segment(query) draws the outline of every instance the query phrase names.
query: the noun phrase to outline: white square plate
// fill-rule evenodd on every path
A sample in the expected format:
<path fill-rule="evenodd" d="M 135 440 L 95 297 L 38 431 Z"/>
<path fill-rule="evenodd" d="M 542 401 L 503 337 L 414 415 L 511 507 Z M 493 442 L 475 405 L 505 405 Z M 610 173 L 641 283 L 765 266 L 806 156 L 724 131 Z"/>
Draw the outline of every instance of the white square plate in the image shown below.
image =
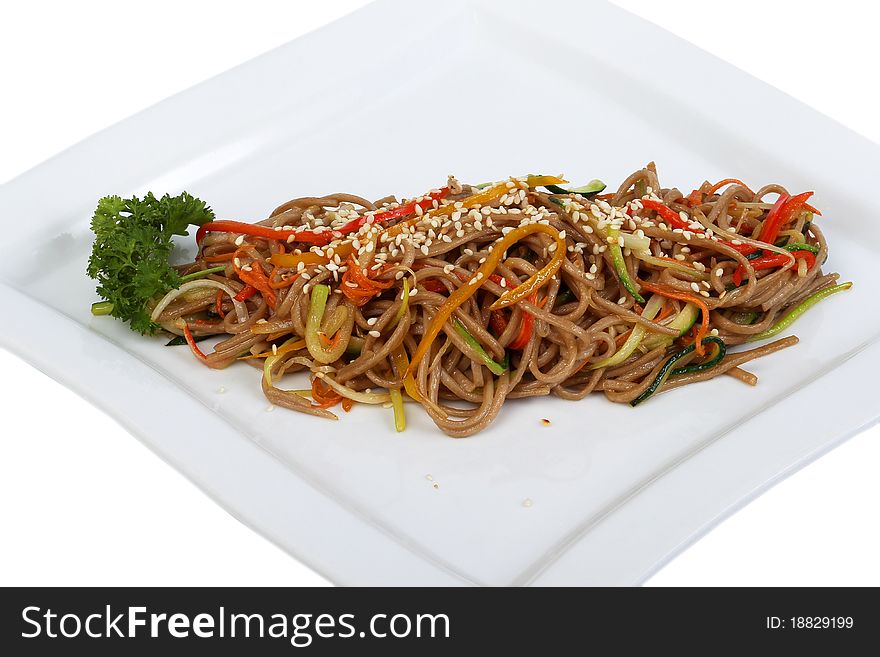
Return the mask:
<path fill-rule="evenodd" d="M 374 5 L 187 91 L 104 131 L 15 180 L 0 190 L 0 220 L 5 228 L 0 263 L 3 344 L 103 408 L 234 515 L 335 582 L 346 584 L 636 584 L 725 516 L 795 469 L 878 418 L 880 403 L 869 383 L 880 359 L 877 303 L 868 294 L 880 282 L 868 242 L 876 239 L 876 219 L 864 191 L 875 188 L 879 147 L 721 61 L 610 5 L 586 3 L 468 2 L 418 3 L 388 0 Z M 279 410 L 269 414 L 253 368 L 207 371 L 184 350 L 139 337 L 118 322 L 89 315 L 94 285 L 83 273 L 92 240 L 87 222 L 100 195 L 187 190 L 209 202 L 222 217 L 260 219 L 279 202 L 296 195 L 346 190 L 372 197 L 414 194 L 441 183 L 449 172 L 471 181 L 535 172 L 567 172 L 575 181 L 600 177 L 612 184 L 653 158 L 664 183 L 684 187 L 731 175 L 759 184 L 776 180 L 793 189 L 814 189 L 832 251 L 828 267 L 857 282 L 852 291 L 824 302 L 796 324 L 800 345 L 750 365 L 762 380 L 753 390 L 727 377 L 673 392 L 637 409 L 611 404 L 598 395 L 579 403 L 545 399 L 510 403 L 490 430 L 468 440 L 451 440 L 438 432 L 428 418 L 411 412 L 409 431 L 395 435 L 388 410 L 358 408 L 335 423 Z"/>

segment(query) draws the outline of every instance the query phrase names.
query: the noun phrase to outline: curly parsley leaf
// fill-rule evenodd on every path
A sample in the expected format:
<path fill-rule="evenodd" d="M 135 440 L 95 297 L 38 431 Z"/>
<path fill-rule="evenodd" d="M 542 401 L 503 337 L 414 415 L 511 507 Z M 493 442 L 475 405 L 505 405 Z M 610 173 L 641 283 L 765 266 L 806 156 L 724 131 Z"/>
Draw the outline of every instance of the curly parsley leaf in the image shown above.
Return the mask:
<path fill-rule="evenodd" d="M 158 200 L 151 192 L 142 199 L 135 197 L 123 199 L 118 196 L 103 197 L 99 202 L 91 222 L 95 238 L 87 269 L 88 275 L 97 281 L 97 293 L 112 305 L 111 315 L 129 323 L 132 329 L 141 333 L 154 333 L 158 327 L 150 318 L 148 305 L 151 300 L 181 284 L 181 278 L 168 262 L 173 249 L 172 236 L 177 235 L 185 236 L 190 225 L 200 226 L 214 220 L 214 212 L 202 201 L 184 192 L 178 196 L 172 197 L 166 194 Z"/>

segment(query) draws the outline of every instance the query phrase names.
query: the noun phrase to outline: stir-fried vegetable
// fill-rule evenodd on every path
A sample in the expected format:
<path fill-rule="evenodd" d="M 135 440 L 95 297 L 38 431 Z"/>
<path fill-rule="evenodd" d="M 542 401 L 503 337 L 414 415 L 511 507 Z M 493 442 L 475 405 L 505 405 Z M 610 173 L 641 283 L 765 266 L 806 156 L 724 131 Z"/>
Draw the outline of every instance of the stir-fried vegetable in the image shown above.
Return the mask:
<path fill-rule="evenodd" d="M 495 184 L 461 201 L 461 208 L 451 205 L 442 206 L 436 209 L 428 210 L 424 215 L 415 217 L 398 223 L 387 229 L 381 234 L 380 239 L 389 239 L 394 237 L 413 226 L 431 217 L 448 216 L 461 209 L 468 209 L 478 205 L 484 205 L 489 204 L 502 198 L 512 190 L 504 182 Z M 275 254 L 270 257 L 270 262 L 280 267 L 296 268 L 300 263 L 309 264 L 321 264 L 329 262 L 331 257 L 326 254 L 322 255 L 311 252 L 299 254 Z M 552 184 L 566 183 L 564 179 L 554 176 L 527 176 L 526 183 L 530 188 Z M 345 241 L 335 246 L 334 253 L 342 259 L 348 258 L 354 252 L 353 241 Z"/>
<path fill-rule="evenodd" d="M 759 316 L 759 312 L 754 310 L 749 311 L 741 311 L 736 313 L 732 316 L 732 320 L 739 325 L 752 325 Z"/>
<path fill-rule="evenodd" d="M 295 241 L 322 246 L 327 244 L 334 239 L 333 230 L 326 229 L 319 232 L 311 230 L 297 229 L 281 229 L 250 223 L 226 220 L 221 220 L 204 224 L 197 230 L 196 241 L 199 246 L 208 232 L 226 232 L 252 236 L 270 240 L 286 240 L 292 237 Z"/>
<path fill-rule="evenodd" d="M 759 237 L 760 240 L 769 244 L 773 244 L 776 240 L 781 227 L 788 223 L 799 211 L 803 210 L 806 202 L 813 194 L 812 191 L 802 193 L 792 197 L 786 194 L 781 194 L 765 219 Z"/>
<path fill-rule="evenodd" d="M 181 277 L 181 282 L 187 282 L 192 280 L 196 280 L 207 277 L 207 276 L 225 271 L 225 266 L 219 266 L 194 272 Z"/>
<path fill-rule="evenodd" d="M 633 253 L 637 258 L 655 266 L 671 269 L 678 272 L 686 274 L 689 278 L 699 281 L 711 279 L 707 273 L 696 270 L 692 264 L 672 258 L 651 255 L 648 251 L 636 252 Z"/>
<path fill-rule="evenodd" d="M 605 183 L 595 178 L 585 185 L 568 190 L 557 185 L 551 184 L 544 185 L 545 188 L 553 194 L 560 195 L 576 194 L 586 198 L 590 198 L 596 194 L 601 193 L 606 187 Z"/>
<path fill-rule="evenodd" d="M 405 412 L 402 394 L 398 388 L 391 388 L 389 391 L 393 410 L 395 429 L 398 432 L 403 432 L 406 427 L 406 421 Z"/>
<path fill-rule="evenodd" d="M 362 215 L 339 228 L 334 231 L 347 235 L 358 230 L 366 223 L 382 224 L 394 219 L 406 217 L 432 208 L 435 201 L 440 201 L 448 195 L 449 189 L 445 187 L 437 191 L 424 196 L 419 200 L 414 200 L 403 204 L 396 208 Z"/>
<path fill-rule="evenodd" d="M 683 374 L 689 371 L 687 367 L 673 370 L 674 366 L 684 358 L 695 351 L 696 343 L 686 346 L 674 354 L 668 359 L 646 390 L 630 402 L 630 405 L 634 407 L 640 404 L 655 394 L 672 373 Z M 709 367 L 716 365 L 724 356 L 726 349 L 724 342 L 720 338 L 713 336 L 709 336 L 705 338 L 705 342 L 713 343 L 718 346 L 718 350 L 706 365 Z"/>
<path fill-rule="evenodd" d="M 751 260 L 751 265 L 754 270 L 759 270 L 775 268 L 784 266 L 792 261 L 790 257 L 804 259 L 809 270 L 815 265 L 816 261 L 815 255 L 810 250 L 798 250 L 791 253 L 791 257 L 781 254 L 775 254 L 759 257 Z M 737 267 L 732 277 L 732 282 L 736 287 L 741 286 L 746 270 L 742 264 Z"/>
<path fill-rule="evenodd" d="M 202 362 L 207 362 L 207 356 L 198 348 L 188 324 L 184 322 L 183 329 L 186 341 L 194 355 Z"/>
<path fill-rule="evenodd" d="M 409 311 L 409 306 L 410 288 L 408 279 L 404 278 L 402 281 L 402 286 L 401 303 L 395 316 L 394 325 L 395 327 Z"/>
<path fill-rule="evenodd" d="M 768 329 L 752 336 L 746 341 L 753 342 L 769 338 L 774 336 L 786 329 L 810 308 L 820 301 L 838 292 L 850 289 L 854 283 L 846 282 L 844 283 L 832 286 L 819 291 L 811 295 L 797 305 L 772 326 Z"/>
<path fill-rule="evenodd" d="M 469 281 L 455 290 L 438 310 L 422 337 L 409 366 L 409 377 L 427 353 L 431 345 L 452 313 L 477 291 L 481 285 L 494 271 L 508 248 L 523 238 L 533 234 L 541 232 L 554 237 L 556 247 L 548 264 L 515 289 L 506 291 L 489 309 L 502 308 L 526 298 L 548 282 L 560 267 L 565 255 L 565 243 L 556 229 L 544 224 L 528 224 L 514 229 L 508 233 L 496 244 L 491 252 Z"/>
<path fill-rule="evenodd" d="M 801 243 L 794 243 L 783 246 L 786 250 L 792 252 L 803 251 L 807 251 L 816 256 L 819 252 L 819 247 L 811 244 Z"/>
<path fill-rule="evenodd" d="M 642 287 L 649 291 L 672 299 L 676 299 L 688 302 L 696 306 L 701 310 L 702 316 L 700 328 L 697 332 L 695 341 L 697 354 L 701 356 L 704 352 L 702 343 L 708 334 L 709 330 L 709 310 L 707 305 L 701 297 L 679 291 L 666 285 L 654 283 L 641 282 Z"/>
<path fill-rule="evenodd" d="M 320 379 L 327 385 L 343 397 L 365 404 L 384 404 L 391 401 L 391 395 L 384 393 L 361 392 L 332 380 L 331 376 L 319 371 L 314 375 Z"/>
<path fill-rule="evenodd" d="M 312 289 L 309 309 L 307 317 L 305 339 L 307 349 L 312 357 L 318 362 L 327 364 L 338 360 L 345 351 L 348 345 L 354 320 L 353 313 L 347 312 L 345 308 L 337 308 L 345 312 L 342 324 L 338 329 L 338 339 L 333 340 L 327 347 L 321 339 L 322 331 L 322 322 L 326 305 L 330 292 L 329 285 L 315 285 Z"/>
<path fill-rule="evenodd" d="M 589 369 L 593 370 L 608 367 L 613 367 L 626 361 L 636 350 L 647 332 L 647 330 L 642 324 L 636 324 L 626 341 L 621 348 L 617 350 L 610 356 L 590 365 Z M 641 316 L 645 319 L 653 320 L 659 313 L 665 302 L 665 298 L 659 294 L 654 294 L 645 306 Z"/>
<path fill-rule="evenodd" d="M 352 254 L 347 261 L 348 267 L 342 278 L 341 292 L 353 303 L 359 307 L 364 305 L 381 292 L 389 288 L 394 284 L 394 280 L 379 280 L 369 277 L 370 270 L 364 270 Z"/>
<path fill-rule="evenodd" d="M 492 359 L 482 346 L 467 330 L 458 320 L 453 320 L 453 325 L 456 331 L 468 345 L 472 349 L 474 350 L 482 363 L 494 374 L 499 376 L 507 370 L 506 356 L 504 363 L 498 363 Z"/>
<path fill-rule="evenodd" d="M 635 301 L 641 304 L 646 302 L 639 292 L 638 287 L 631 277 L 627 269 L 619 239 L 619 228 L 612 227 L 607 230 L 607 234 L 609 239 L 608 248 L 611 255 L 613 267 L 622 285 Z"/>

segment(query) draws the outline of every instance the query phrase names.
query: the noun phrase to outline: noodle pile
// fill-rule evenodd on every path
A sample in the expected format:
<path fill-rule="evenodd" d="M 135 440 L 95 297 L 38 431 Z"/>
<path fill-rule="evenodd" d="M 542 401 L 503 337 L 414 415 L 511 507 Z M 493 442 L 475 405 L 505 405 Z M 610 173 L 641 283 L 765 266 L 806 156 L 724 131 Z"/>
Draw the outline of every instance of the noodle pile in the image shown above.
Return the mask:
<path fill-rule="evenodd" d="M 283 204 L 257 225 L 217 221 L 200 229 L 197 260 L 178 268 L 181 276 L 219 266 L 224 268 L 167 294 L 153 309 L 153 317 L 166 331 L 185 336 L 195 354 L 209 367 L 222 368 L 240 359 L 263 368 L 262 391 L 272 404 L 335 420 L 332 406 L 368 403 L 394 407 L 398 431 L 403 428 L 403 397 L 418 402 L 440 429 L 452 437 L 470 436 L 489 426 L 509 399 L 550 395 L 573 401 L 601 391 L 610 401 L 638 405 L 653 394 L 727 374 L 753 386 L 758 379 L 741 367 L 750 361 L 798 342 L 793 336 L 734 353 L 729 348 L 778 335 L 811 304 L 849 285 L 836 285 L 838 275 L 821 272 L 828 248 L 805 194 L 793 196 L 775 183 L 753 191 L 736 179 L 707 184 L 685 196 L 675 188 L 662 188 L 652 163 L 629 176 L 614 193 L 601 195 L 560 189 L 563 180 L 550 176 L 529 176 L 474 188 L 450 177 L 446 186 L 404 203 L 390 196 L 375 202 L 350 194 L 297 198 Z M 287 391 L 279 386 L 285 375 L 302 371 L 310 375 L 311 389 Z M 207 354 L 195 343 L 203 336 L 223 336 Z"/>

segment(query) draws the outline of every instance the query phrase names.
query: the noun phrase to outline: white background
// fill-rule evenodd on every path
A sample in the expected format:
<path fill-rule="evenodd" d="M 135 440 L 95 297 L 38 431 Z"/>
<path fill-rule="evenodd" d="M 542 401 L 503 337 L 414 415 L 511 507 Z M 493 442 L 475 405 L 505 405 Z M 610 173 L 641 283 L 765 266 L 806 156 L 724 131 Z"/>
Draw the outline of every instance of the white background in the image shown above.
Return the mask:
<path fill-rule="evenodd" d="M 325 580 L 234 520 L 104 414 L 0 348 L 0 411 L 3 415 L 0 466 L 0 585 L 328 585 Z M 0 31 L 0 181 L 6 181 L 96 131 L 204 79 L 333 20 L 366 3 L 361 0 L 213 2 L 33 2 L 5 9 Z M 878 509 L 880 502 L 880 426 L 861 434 L 786 481 L 729 519 L 649 580 L 651 585 L 880 585 Z M 880 141 L 876 68 L 880 55 L 875 29 L 880 12 L 868 3 L 851 1 L 798 3 L 749 1 L 726 3 L 620 0 L 616 3 L 670 30 L 802 100 L 875 141 Z"/>

